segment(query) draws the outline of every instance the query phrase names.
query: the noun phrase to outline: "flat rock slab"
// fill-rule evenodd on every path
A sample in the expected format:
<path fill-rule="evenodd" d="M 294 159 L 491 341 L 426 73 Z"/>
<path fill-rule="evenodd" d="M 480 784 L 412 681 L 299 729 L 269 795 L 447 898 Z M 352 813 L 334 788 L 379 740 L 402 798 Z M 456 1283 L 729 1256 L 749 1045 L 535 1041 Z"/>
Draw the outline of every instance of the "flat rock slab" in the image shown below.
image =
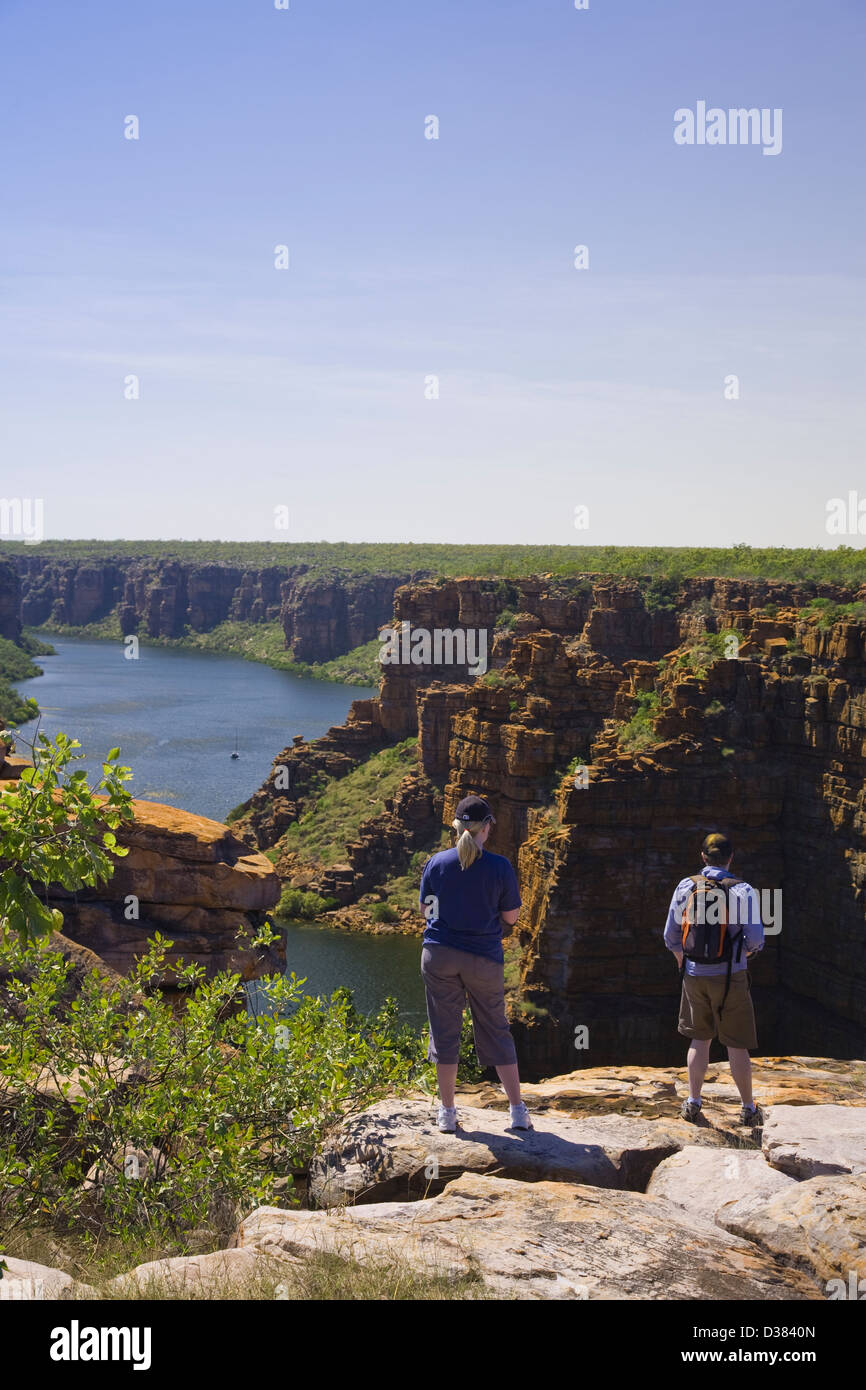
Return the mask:
<path fill-rule="evenodd" d="M 576 1116 L 616 1113 L 666 1120 L 678 1116 L 681 1101 L 689 1096 L 686 1067 L 608 1067 L 583 1068 L 522 1087 L 524 1098 L 533 1112 L 556 1111 Z M 845 1061 L 808 1057 L 753 1058 L 754 1093 L 765 1111 L 770 1105 L 794 1105 L 830 1103 L 866 1108 L 866 1061 Z M 706 1125 L 725 1131 L 744 1132 L 739 1124 L 740 1099 L 726 1062 L 711 1063 L 703 1091 Z M 507 1102 L 499 1084 L 484 1082 L 458 1088 L 458 1099 L 473 1107 L 507 1109 Z M 708 1142 L 704 1136 L 694 1142 Z"/>
<path fill-rule="evenodd" d="M 437 1105 L 429 1101 L 388 1099 L 343 1122 L 310 1166 L 310 1192 L 319 1207 L 427 1196 L 440 1192 L 448 1181 L 465 1172 L 490 1173 L 527 1181 L 558 1180 L 585 1183 L 604 1188 L 644 1190 L 654 1167 L 689 1141 L 660 1123 L 615 1114 L 581 1119 L 552 1114 L 536 1117 L 533 1131 L 511 1130 L 508 1113 L 457 1106 L 460 1128 L 456 1134 L 442 1134 L 436 1126 Z"/>
<path fill-rule="evenodd" d="M 280 1267 L 284 1269 L 298 1263 L 290 1254 L 278 1250 L 265 1257 L 260 1250 L 252 1248 L 234 1248 L 201 1255 L 172 1257 L 145 1263 L 113 1279 L 108 1286 L 110 1296 L 119 1298 L 158 1296 L 179 1299 L 210 1299 L 216 1297 L 261 1297 L 261 1279 L 266 1276 L 278 1279 Z"/>
<path fill-rule="evenodd" d="M 726 1149 L 690 1146 L 663 1161 L 655 1170 L 647 1188 L 648 1194 L 662 1198 L 692 1213 L 730 1229 L 727 1218 L 734 1212 L 739 1217 L 777 1193 L 798 1185 L 792 1177 L 771 1167 L 759 1151 L 730 1148 Z M 720 1212 L 726 1215 L 725 1223 L 720 1222 Z"/>
<path fill-rule="evenodd" d="M 771 1165 L 799 1179 L 808 1179 L 825 1174 L 849 1174 L 866 1172 L 866 1109 L 831 1104 L 804 1106 L 774 1105 L 764 1121 L 762 1145 L 765 1157 Z"/>
<path fill-rule="evenodd" d="M 0 1282 L 0 1301 L 69 1300 L 85 1298 L 95 1292 L 90 1286 L 78 1282 L 69 1274 L 57 1268 L 4 1255 L 3 1259 L 7 1267 Z"/>
<path fill-rule="evenodd" d="M 415 1202 L 387 1202 L 312 1213 L 261 1207 L 242 1223 L 238 1233 L 238 1248 L 256 1247 L 266 1257 L 280 1251 L 299 1257 L 316 1250 L 369 1265 L 409 1267 L 418 1274 L 453 1278 L 470 1274 L 499 1296 L 535 1299 L 809 1300 L 823 1297 L 812 1282 L 799 1272 L 784 1268 L 758 1249 L 656 1197 L 561 1182 L 522 1182 L 480 1174 L 466 1174 L 448 1184 L 440 1195 Z"/>
<path fill-rule="evenodd" d="M 830 1298 L 851 1297 L 851 1284 L 864 1280 L 860 1294 L 866 1294 L 866 1173 L 852 1176 L 821 1176 L 795 1183 L 756 1206 L 723 1208 L 716 1218 L 720 1226 L 753 1242 L 780 1262 L 810 1271 L 824 1285 L 824 1296 Z M 841 1281 L 844 1292 L 829 1286 L 833 1280 Z"/>

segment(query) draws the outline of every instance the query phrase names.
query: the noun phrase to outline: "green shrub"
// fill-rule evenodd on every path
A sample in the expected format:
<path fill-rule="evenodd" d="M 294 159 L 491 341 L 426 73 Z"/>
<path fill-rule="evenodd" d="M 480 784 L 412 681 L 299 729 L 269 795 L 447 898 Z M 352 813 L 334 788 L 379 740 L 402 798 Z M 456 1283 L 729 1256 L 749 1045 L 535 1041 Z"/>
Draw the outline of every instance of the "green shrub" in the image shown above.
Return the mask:
<path fill-rule="evenodd" d="M 643 751 L 656 745 L 660 740 L 653 730 L 653 722 L 660 712 L 660 698 L 657 691 L 643 691 L 636 696 L 636 709 L 630 720 L 623 724 L 619 732 L 618 741 L 623 750 L 631 752 Z"/>
<path fill-rule="evenodd" d="M 214 1205 L 226 1212 L 230 1230 L 241 1211 L 275 1200 L 274 1183 L 306 1167 L 328 1129 L 344 1115 L 363 1108 L 405 1083 L 430 1088 L 433 1069 L 425 1062 L 422 1032 L 400 1024 L 393 998 L 367 1019 L 355 1010 L 350 990 L 336 990 L 329 1001 L 304 996 L 296 977 L 257 981 L 258 1018 L 235 1010 L 244 997 L 239 975 L 224 972 L 207 981 L 203 965 L 180 966 L 177 977 L 189 992 L 181 1019 L 151 983 L 163 973 L 168 942 L 157 936 L 126 978 L 106 981 L 95 971 L 86 976 L 71 1008 L 68 1003 L 68 977 L 72 967 L 58 952 L 5 938 L 0 963 L 10 981 L 0 996 L 0 1072 L 5 1097 L 0 1133 L 0 1185 L 3 1229 L 48 1222 L 58 1230 L 90 1230 L 96 1202 L 100 1238 L 136 1231 L 182 1245 L 190 1230 L 219 1221 Z M 156 1155 L 153 1165 L 128 1173 L 123 1159 L 126 1146 Z M 97 1192 L 82 1186 L 91 1166 L 103 1177 Z M 36 1084 L 40 1073 L 57 1077 L 57 1088 L 47 1092 Z"/>
<path fill-rule="evenodd" d="M 652 579 L 645 592 L 644 599 L 646 610 L 651 613 L 672 612 L 676 610 L 678 596 L 682 585 L 682 581 L 679 575 L 673 574 L 666 577 L 658 576 Z"/>
<path fill-rule="evenodd" d="M 280 918 L 310 920 L 339 906 L 336 899 L 323 897 L 314 892 L 287 886 L 283 891 L 275 915 Z"/>
<path fill-rule="evenodd" d="M 380 923 L 395 923 L 399 918 L 399 914 L 393 906 L 385 902 L 377 902 L 370 908 L 370 915 L 375 922 Z"/>
<path fill-rule="evenodd" d="M 516 674 L 499 669 L 491 669 L 478 678 L 479 683 L 491 688 L 512 688 L 519 684 L 519 679 Z"/>
<path fill-rule="evenodd" d="M 853 621 L 866 621 L 866 603 L 859 601 L 847 603 L 835 603 L 825 598 L 815 598 L 806 605 L 805 611 L 811 611 L 818 614 L 818 627 L 822 630 L 828 630 L 836 622 L 847 619 Z"/>
<path fill-rule="evenodd" d="M 702 633 L 699 639 L 676 658 L 676 668 L 701 680 L 705 678 L 712 666 L 721 660 L 728 659 L 728 644 L 731 639 L 735 639 L 738 647 L 745 640 L 744 636 L 735 629 L 725 629 L 717 633 Z"/>

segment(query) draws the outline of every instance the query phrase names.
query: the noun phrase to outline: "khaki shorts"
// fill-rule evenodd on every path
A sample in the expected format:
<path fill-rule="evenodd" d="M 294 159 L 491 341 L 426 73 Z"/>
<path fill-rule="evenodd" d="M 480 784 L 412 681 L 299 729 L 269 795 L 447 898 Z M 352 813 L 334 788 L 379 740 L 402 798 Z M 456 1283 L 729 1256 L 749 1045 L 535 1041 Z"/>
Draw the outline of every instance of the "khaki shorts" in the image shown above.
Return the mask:
<path fill-rule="evenodd" d="M 747 968 L 732 973 L 730 986 L 723 1010 L 719 1012 L 726 985 L 726 976 L 684 976 L 679 1015 L 679 1033 L 695 1040 L 708 1040 L 716 1037 L 723 1046 L 751 1050 L 757 1048 L 756 1027 Z"/>

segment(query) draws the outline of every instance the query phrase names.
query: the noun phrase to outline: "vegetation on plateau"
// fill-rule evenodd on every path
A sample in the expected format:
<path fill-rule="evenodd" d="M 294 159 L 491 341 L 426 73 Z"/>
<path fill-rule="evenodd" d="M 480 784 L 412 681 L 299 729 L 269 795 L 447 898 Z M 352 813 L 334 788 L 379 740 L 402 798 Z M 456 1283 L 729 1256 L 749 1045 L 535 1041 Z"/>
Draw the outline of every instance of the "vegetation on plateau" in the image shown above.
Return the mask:
<path fill-rule="evenodd" d="M 309 566 L 305 579 L 310 582 L 323 574 L 346 575 L 389 573 L 417 577 L 518 577 L 532 574 L 566 576 L 594 573 L 626 577 L 665 576 L 673 582 L 684 577 L 717 576 L 858 584 L 866 582 L 866 550 L 843 545 L 828 549 L 748 546 L 703 547 L 544 545 L 464 545 L 397 543 L 291 543 L 269 542 L 48 540 L 32 546 L 9 540 L 0 544 L 0 559 L 19 556 L 90 560 L 134 559 L 175 560 L 201 564 L 222 563 L 245 567 Z M 666 604 L 665 592 L 656 590 L 651 601 Z"/>

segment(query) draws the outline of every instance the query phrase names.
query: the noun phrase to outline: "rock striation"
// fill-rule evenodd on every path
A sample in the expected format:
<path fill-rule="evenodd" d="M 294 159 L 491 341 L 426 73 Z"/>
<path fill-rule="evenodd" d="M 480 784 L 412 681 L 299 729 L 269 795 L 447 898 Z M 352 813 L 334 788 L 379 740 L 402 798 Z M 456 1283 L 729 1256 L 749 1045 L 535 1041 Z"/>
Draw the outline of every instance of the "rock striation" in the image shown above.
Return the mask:
<path fill-rule="evenodd" d="M 517 861 L 522 893 L 520 982 L 514 997 L 514 1024 L 522 1064 L 536 1075 L 567 1069 L 574 1061 L 664 1063 L 679 1055 L 676 973 L 659 939 L 673 888 L 682 876 L 699 868 L 699 845 L 709 828 L 725 828 L 738 847 L 734 868 L 763 893 L 774 919 L 764 952 L 752 964 L 761 1050 L 830 1052 L 842 1058 L 866 1053 L 864 734 L 866 726 L 866 619 L 858 590 L 766 580 L 691 579 L 657 592 L 649 582 L 583 576 L 570 579 L 420 581 L 396 591 L 394 621 L 417 628 L 483 632 L 491 669 L 476 680 L 466 666 L 400 663 L 384 667 L 378 698 L 356 702 L 346 723 L 311 745 L 300 740 L 280 754 L 268 782 L 248 803 L 240 828 L 263 848 L 277 844 L 288 825 L 314 801 L 323 778 L 343 775 L 384 744 L 415 734 L 426 805 L 448 826 L 459 798 L 473 791 L 489 797 L 498 815 L 493 847 Z M 322 886 L 345 905 L 370 890 L 376 840 L 394 847 L 389 861 L 398 874 L 427 831 L 399 836 L 417 802 L 408 789 L 386 816 L 365 826 L 365 846 L 347 848 L 346 864 Z M 576 1057 L 577 1034 L 586 1038 L 587 1055 Z"/>
<path fill-rule="evenodd" d="M 87 970 L 95 963 L 123 975 L 148 948 L 149 939 L 157 932 L 172 941 L 158 985 L 170 990 L 176 983 L 175 970 L 179 962 L 204 964 L 207 979 L 226 969 L 239 973 L 245 981 L 285 969 L 284 945 L 281 940 L 267 948 L 252 946 L 256 926 L 263 924 L 280 899 L 280 881 L 267 857 L 240 841 L 226 825 L 165 805 L 134 799 L 134 819 L 116 830 L 118 844 L 128 849 L 126 856 L 115 856 L 115 873 L 105 884 L 71 893 L 54 884 L 48 890 L 48 901 L 64 914 L 63 934 L 54 933 L 53 945 L 72 959 L 77 969 Z M 0 780 L 0 790 L 14 786 L 14 780 Z"/>
<path fill-rule="evenodd" d="M 325 662 L 375 638 L 383 624 L 390 619 L 396 588 L 413 577 L 411 573 L 326 575 L 304 563 L 246 568 L 236 565 L 120 555 L 102 560 L 48 557 L 26 552 L 1 563 L 12 579 L 17 578 L 21 589 L 8 599 L 9 612 L 4 614 L 4 573 L 0 569 L 0 635 L 5 635 L 4 622 L 38 626 L 48 622 L 76 627 L 99 622 L 116 613 L 124 635 L 136 633 L 153 638 L 180 638 L 185 631 L 208 632 L 222 622 L 279 623 L 284 629 L 286 648 L 298 662 Z"/>
<path fill-rule="evenodd" d="M 15 567 L 10 561 L 0 560 L 0 636 L 17 643 L 21 632 L 20 608 L 21 604 L 21 590 L 20 581 Z"/>
<path fill-rule="evenodd" d="M 238 931 L 252 940 L 255 926 L 262 924 L 279 900 L 280 882 L 269 860 L 236 838 L 228 826 L 157 803 L 134 801 L 135 820 L 117 831 L 118 843 L 129 848 L 129 854 L 117 860 L 114 875 L 105 886 L 78 891 L 73 897 L 58 888 L 49 894 L 64 914 L 64 934 L 93 951 L 110 967 L 125 974 L 156 932 L 172 940 L 161 985 L 169 987 L 175 982 L 174 969 L 180 959 L 204 965 L 209 979 L 222 970 L 238 971 L 245 981 L 282 970 L 285 964 L 283 944 L 265 949 L 237 943 Z"/>

